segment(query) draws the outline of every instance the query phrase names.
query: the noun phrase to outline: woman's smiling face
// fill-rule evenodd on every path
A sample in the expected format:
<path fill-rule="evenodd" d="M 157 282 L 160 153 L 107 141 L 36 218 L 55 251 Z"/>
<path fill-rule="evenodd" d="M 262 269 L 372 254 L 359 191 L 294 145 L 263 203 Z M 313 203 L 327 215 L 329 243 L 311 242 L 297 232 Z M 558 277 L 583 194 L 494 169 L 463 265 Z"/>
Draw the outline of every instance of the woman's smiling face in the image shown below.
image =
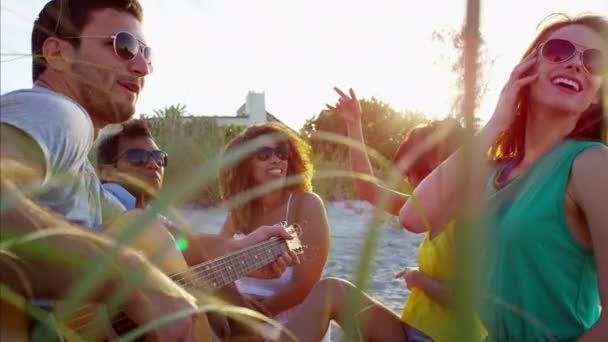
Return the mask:
<path fill-rule="evenodd" d="M 602 83 L 601 73 L 591 74 L 584 66 L 582 55 L 583 51 L 591 49 L 599 50 L 602 54 L 606 53 L 602 38 L 598 33 L 586 26 L 578 24 L 572 24 L 560 28 L 551 33 L 541 44 L 554 39 L 558 39 L 572 43 L 576 48 L 575 55 L 565 61 L 557 62 L 550 61 L 539 52 L 538 60 L 534 72 L 538 72 L 538 80 L 530 86 L 532 104 L 551 108 L 558 112 L 578 115 L 583 112 L 593 103 L 598 103 L 600 96 L 600 87 Z"/>

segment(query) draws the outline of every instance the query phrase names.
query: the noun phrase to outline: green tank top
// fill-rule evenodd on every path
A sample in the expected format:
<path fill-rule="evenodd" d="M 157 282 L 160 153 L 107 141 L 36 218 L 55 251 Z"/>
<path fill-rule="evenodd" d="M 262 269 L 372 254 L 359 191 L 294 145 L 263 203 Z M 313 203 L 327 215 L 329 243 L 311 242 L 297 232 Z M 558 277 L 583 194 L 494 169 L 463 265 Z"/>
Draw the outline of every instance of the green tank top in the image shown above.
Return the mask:
<path fill-rule="evenodd" d="M 581 335 L 599 319 L 600 305 L 596 266 L 593 252 L 581 246 L 572 236 L 567 225 L 564 204 L 565 194 L 573 161 L 580 152 L 591 146 L 607 147 L 601 143 L 567 140 L 556 146 L 523 172 L 500 189 L 495 188 L 494 182 L 501 165 L 497 166 L 487 185 L 488 210 L 486 256 L 481 280 L 485 293 L 480 314 L 489 334 L 488 341 L 571 341 Z"/>

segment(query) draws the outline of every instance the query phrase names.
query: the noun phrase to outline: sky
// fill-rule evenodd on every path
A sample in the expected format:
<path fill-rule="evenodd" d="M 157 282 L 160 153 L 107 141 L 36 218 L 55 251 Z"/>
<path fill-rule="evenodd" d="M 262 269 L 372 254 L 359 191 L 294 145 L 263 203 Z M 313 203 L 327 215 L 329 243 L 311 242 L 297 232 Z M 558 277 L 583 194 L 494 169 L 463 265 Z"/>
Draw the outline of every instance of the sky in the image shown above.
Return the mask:
<path fill-rule="evenodd" d="M 398 110 L 413 110 L 438 118 L 448 116 L 454 94 L 454 76 L 450 71 L 454 52 L 449 45 L 431 39 L 434 31 L 458 30 L 464 19 L 466 0 L 305 0 L 144 0 L 144 31 L 148 43 L 154 50 L 155 72 L 148 78 L 137 107 L 137 114 L 152 113 L 154 109 L 180 103 L 193 115 L 233 115 L 243 102 L 248 91 L 265 92 L 267 110 L 294 129 L 299 129 L 306 120 L 319 113 L 326 103 L 333 103 L 338 99 L 332 87 L 354 88 L 359 97 L 376 97 Z M 494 61 L 487 74 L 488 90 L 480 106 L 479 113 L 484 121 L 491 115 L 503 84 L 534 35 L 538 23 L 549 14 L 559 12 L 575 15 L 586 11 L 608 16 L 608 0 L 492 0 L 481 2 L 481 32 L 486 42 L 488 59 Z M 30 51 L 30 36 L 33 21 L 46 0 L 1 0 L 0 39 L 0 93 L 31 86 L 31 58 L 26 56 Z"/>

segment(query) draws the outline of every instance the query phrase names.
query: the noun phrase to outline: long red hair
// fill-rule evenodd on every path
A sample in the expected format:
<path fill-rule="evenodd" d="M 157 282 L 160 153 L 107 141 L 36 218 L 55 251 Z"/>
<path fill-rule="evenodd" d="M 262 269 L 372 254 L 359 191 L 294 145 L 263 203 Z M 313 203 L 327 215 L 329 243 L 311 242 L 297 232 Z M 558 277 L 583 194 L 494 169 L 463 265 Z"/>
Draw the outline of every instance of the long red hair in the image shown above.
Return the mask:
<path fill-rule="evenodd" d="M 523 90 L 519 98 L 517 108 L 518 114 L 509 128 L 499 138 L 490 152 L 490 158 L 496 161 L 500 161 L 517 157 L 524 151 L 524 147 L 527 117 L 528 113 L 529 91 Z M 523 55 L 522 60 L 534 51 L 540 43 L 544 42 L 548 36 L 560 28 L 571 25 L 583 25 L 598 33 L 604 39 L 604 46 L 608 47 L 608 22 L 604 17 L 593 15 L 588 15 L 572 18 L 564 14 L 555 14 L 548 17 L 539 25 L 540 31 Z M 575 127 L 568 137 L 572 139 L 606 142 L 606 128 L 607 120 L 603 97 L 598 104 L 591 104 L 581 115 Z M 605 72 L 600 92 L 605 88 Z"/>

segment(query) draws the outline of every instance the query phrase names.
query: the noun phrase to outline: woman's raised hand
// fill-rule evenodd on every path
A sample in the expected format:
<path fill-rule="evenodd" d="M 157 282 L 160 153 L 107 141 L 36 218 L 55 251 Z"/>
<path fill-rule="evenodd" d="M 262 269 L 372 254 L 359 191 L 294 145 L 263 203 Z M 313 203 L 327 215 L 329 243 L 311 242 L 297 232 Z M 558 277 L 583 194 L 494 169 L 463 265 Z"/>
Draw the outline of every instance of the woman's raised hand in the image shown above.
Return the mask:
<path fill-rule="evenodd" d="M 537 79 L 538 75 L 537 73 L 528 74 L 535 64 L 538 58 L 538 52 L 535 50 L 521 61 L 513 70 L 501 93 L 494 113 L 490 121 L 492 123 L 504 131 L 511 125 L 516 115 L 519 95 L 522 89 L 532 83 Z"/>
<path fill-rule="evenodd" d="M 333 106 L 326 103 L 326 107 L 338 115 L 348 124 L 354 124 L 360 122 L 362 114 L 361 107 L 353 89 L 350 87 L 349 92 L 350 96 L 346 94 L 338 88 L 334 86 L 334 90 L 340 95 L 339 101 Z"/>

